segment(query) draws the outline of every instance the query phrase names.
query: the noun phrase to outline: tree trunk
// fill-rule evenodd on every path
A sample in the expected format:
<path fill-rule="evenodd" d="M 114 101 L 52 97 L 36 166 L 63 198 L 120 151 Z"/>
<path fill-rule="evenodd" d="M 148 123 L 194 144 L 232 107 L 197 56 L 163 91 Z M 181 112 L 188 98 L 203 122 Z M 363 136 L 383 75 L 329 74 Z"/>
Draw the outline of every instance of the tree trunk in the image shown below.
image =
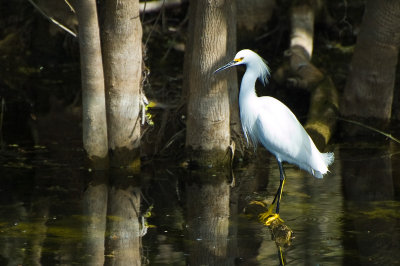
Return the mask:
<path fill-rule="evenodd" d="M 108 131 L 108 144 L 111 151 L 110 158 L 112 167 L 131 167 L 137 169 L 140 165 L 139 153 L 140 137 L 140 122 L 139 113 L 140 109 L 142 57 L 142 29 L 139 14 L 139 1 L 115 0 L 107 0 L 105 3 L 105 20 L 102 33 L 105 82 Z"/>
<path fill-rule="evenodd" d="M 367 2 L 360 32 L 357 41 L 356 47 L 350 67 L 350 73 L 346 84 L 341 103 L 341 112 L 343 116 L 359 120 L 367 120 L 373 119 L 380 122 L 384 125 L 390 120 L 393 97 L 393 93 L 400 40 L 400 2 L 396 0 L 389 0 L 377 1 L 371 0 Z M 355 129 L 349 129 L 349 134 L 354 134 Z"/>
<path fill-rule="evenodd" d="M 189 46 L 187 49 L 191 54 L 184 59 L 190 59 L 190 62 L 185 62 L 185 66 L 188 66 L 188 82 L 184 82 L 188 87 L 187 94 L 188 98 L 186 148 L 189 154 L 201 165 L 219 164 L 223 163 L 227 149 L 230 144 L 230 132 L 228 80 L 232 79 L 233 73 L 228 70 L 226 74 L 220 75 L 217 79 L 213 75 L 213 71 L 218 67 L 232 59 L 235 51 L 231 50 L 233 47 L 228 41 L 228 35 L 231 31 L 229 28 L 235 27 L 234 20 L 234 1 L 192 1 L 190 7 L 190 13 L 195 15 L 190 17 Z"/>
<path fill-rule="evenodd" d="M 276 0 L 252 0 L 250 5 L 248 0 L 236 0 L 239 12 L 237 14 L 237 23 L 239 30 L 247 35 L 252 33 L 252 32 L 264 27 L 268 23 L 271 18 L 273 13 L 276 6 Z"/>
<path fill-rule="evenodd" d="M 83 114 L 82 118 L 83 136 L 83 145 L 89 159 L 94 168 L 104 168 L 108 166 L 106 162 L 108 153 L 107 136 L 107 128 L 105 104 L 105 97 L 103 67 L 99 28 L 96 4 L 96 0 L 82 0 L 77 2 L 77 14 L 79 22 L 79 34 L 80 54 L 81 68 L 82 90 L 82 106 Z"/>
<path fill-rule="evenodd" d="M 230 111 L 230 127 L 231 139 L 235 144 L 236 150 L 241 152 L 243 154 L 246 144 L 242 130 L 239 111 L 239 100 L 238 98 L 239 92 L 237 76 L 237 71 L 230 71 L 230 73 L 226 73 L 228 76 L 227 80 L 228 86 L 229 99 Z M 229 27 L 228 28 L 227 52 L 229 50 L 228 57 L 232 51 L 232 56 L 227 62 L 232 59 L 234 55 L 237 50 L 236 45 L 237 39 L 236 16 L 232 15 L 227 17 Z M 233 13 L 236 14 L 237 12 L 236 5 L 236 1 L 233 1 L 231 8 L 233 9 Z"/>

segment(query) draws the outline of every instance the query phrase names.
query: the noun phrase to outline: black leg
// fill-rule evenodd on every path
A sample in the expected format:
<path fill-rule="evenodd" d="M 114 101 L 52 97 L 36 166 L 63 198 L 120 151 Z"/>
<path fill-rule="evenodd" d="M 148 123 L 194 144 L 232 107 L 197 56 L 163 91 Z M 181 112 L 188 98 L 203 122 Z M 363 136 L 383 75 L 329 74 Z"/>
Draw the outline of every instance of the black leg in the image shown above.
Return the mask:
<path fill-rule="evenodd" d="M 285 175 L 283 167 L 281 161 L 277 160 L 278 162 L 280 173 L 280 186 L 279 184 L 278 190 L 273 201 L 273 204 L 277 199 L 276 212 L 278 214 L 279 214 L 280 202 L 282 194 L 284 184 L 285 180 Z"/>

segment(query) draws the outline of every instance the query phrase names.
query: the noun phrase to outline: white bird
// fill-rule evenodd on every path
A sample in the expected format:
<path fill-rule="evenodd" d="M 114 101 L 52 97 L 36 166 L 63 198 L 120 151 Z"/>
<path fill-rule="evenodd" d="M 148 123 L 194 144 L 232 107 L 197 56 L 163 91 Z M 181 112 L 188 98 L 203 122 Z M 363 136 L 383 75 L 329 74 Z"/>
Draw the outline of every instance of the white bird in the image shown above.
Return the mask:
<path fill-rule="evenodd" d="M 239 97 L 240 117 L 243 131 L 248 144 L 252 143 L 256 147 L 259 142 L 276 157 L 279 166 L 280 174 L 280 185 L 274 200 L 270 208 L 270 212 L 277 198 L 275 217 L 279 217 L 279 203 L 281 198 L 285 177 L 282 162 L 287 162 L 295 165 L 307 171 L 317 178 L 322 178 L 328 171 L 328 166 L 334 161 L 334 153 L 321 153 L 303 127 L 289 108 L 277 99 L 268 96 L 258 97 L 255 91 L 255 83 L 258 78 L 266 86 L 270 74 L 269 69 L 264 60 L 257 54 L 250 50 L 246 49 L 238 52 L 232 61 L 214 72 L 215 73 L 228 68 L 239 65 L 246 65 L 246 71 L 241 82 Z"/>

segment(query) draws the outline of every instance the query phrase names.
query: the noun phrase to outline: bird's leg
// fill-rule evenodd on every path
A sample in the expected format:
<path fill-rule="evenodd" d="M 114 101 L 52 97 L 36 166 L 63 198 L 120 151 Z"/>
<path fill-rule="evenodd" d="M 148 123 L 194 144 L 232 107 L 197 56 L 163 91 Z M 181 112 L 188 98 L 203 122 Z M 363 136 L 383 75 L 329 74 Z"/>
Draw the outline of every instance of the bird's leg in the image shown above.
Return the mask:
<path fill-rule="evenodd" d="M 284 170 L 282 164 L 282 162 L 278 160 L 278 162 L 280 173 L 280 183 L 277 191 L 274 197 L 274 199 L 268 209 L 267 212 L 260 214 L 260 220 L 262 220 L 266 225 L 270 225 L 272 221 L 278 219 L 283 222 L 281 218 L 279 216 L 280 205 L 280 201 L 282 196 L 283 188 L 285 181 L 285 175 Z M 275 207 L 275 203 L 276 205 L 275 214 L 273 214 L 273 210 Z"/>
<path fill-rule="evenodd" d="M 273 203 L 277 199 L 276 209 L 276 213 L 279 214 L 280 205 L 280 201 L 282 196 L 283 188 L 285 181 L 285 175 L 283 167 L 281 162 L 278 159 L 278 163 L 280 172 L 280 184 L 278 188 L 278 190 L 275 196 Z"/>

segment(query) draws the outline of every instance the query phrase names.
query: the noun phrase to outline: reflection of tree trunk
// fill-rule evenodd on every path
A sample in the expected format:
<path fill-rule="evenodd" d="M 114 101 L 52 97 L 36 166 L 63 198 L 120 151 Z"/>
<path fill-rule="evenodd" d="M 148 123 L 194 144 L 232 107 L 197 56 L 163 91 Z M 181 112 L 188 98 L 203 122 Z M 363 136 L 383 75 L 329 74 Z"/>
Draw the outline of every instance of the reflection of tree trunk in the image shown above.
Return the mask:
<path fill-rule="evenodd" d="M 31 248 L 28 249 L 27 255 L 24 261 L 24 265 L 42 265 L 41 263 L 42 253 L 44 241 L 46 237 L 47 227 L 46 223 L 48 222 L 49 212 L 49 198 L 40 198 L 40 201 L 37 203 L 35 205 L 31 211 L 34 215 L 34 217 L 31 217 L 31 228 L 33 236 L 31 236 L 28 246 Z"/>
<path fill-rule="evenodd" d="M 379 148 L 372 143 L 369 143 L 370 148 L 362 148 L 362 152 L 351 146 L 351 150 L 346 150 L 347 158 L 342 158 L 342 174 L 344 181 L 344 188 L 347 212 L 353 214 L 349 218 L 352 223 L 353 228 L 348 228 L 347 231 L 356 231 L 355 238 L 351 240 L 355 242 L 359 254 L 358 258 L 361 265 L 391 265 L 398 257 L 398 250 L 400 237 L 396 228 L 396 216 L 384 211 L 386 204 L 394 199 L 394 187 L 392 173 L 391 155 L 387 152 L 390 151 L 389 144 L 385 145 L 379 144 Z"/>
<path fill-rule="evenodd" d="M 154 170 L 151 166 L 148 168 L 143 168 L 141 174 L 153 176 L 150 182 L 142 184 L 142 188 L 143 198 L 148 200 L 142 203 L 142 210 L 147 209 L 151 203 L 155 209 L 150 208 L 146 212 L 151 214 L 151 224 L 160 225 L 156 228 L 149 230 L 150 237 L 148 234 L 143 239 L 148 250 L 157 250 L 157 256 L 152 256 L 150 265 L 183 265 L 186 257 L 184 251 L 180 249 L 176 250 L 176 238 L 177 234 L 169 232 L 182 232 L 185 223 L 183 215 L 183 211 L 180 182 L 180 174 L 167 171 L 171 174 L 166 178 L 159 178 L 161 171 L 156 171 L 157 174 L 154 174 Z M 162 165 L 159 169 L 163 169 Z M 146 257 L 146 254 L 142 254 Z"/>
<path fill-rule="evenodd" d="M 249 196 L 256 192 L 265 190 L 269 183 L 269 176 L 267 170 L 269 167 L 269 154 L 264 150 L 259 149 L 257 153 L 251 156 L 248 161 L 239 167 L 240 171 L 235 171 L 236 186 L 231 190 L 234 197 L 237 193 L 238 201 L 238 209 L 239 213 L 243 213 L 244 209 L 246 212 L 246 217 L 242 215 L 238 215 L 238 224 L 246 224 L 246 226 L 240 227 L 238 229 L 237 235 L 240 240 L 237 244 L 237 257 L 242 258 L 246 265 L 258 265 L 257 256 L 259 255 L 260 247 L 263 242 L 263 238 L 259 233 L 263 226 L 260 224 L 257 215 L 260 213 L 256 213 L 254 219 L 249 220 L 249 202 L 253 199 L 249 199 Z M 271 245 L 271 250 L 275 253 L 276 246 L 272 241 L 268 241 Z M 263 167 L 259 167 L 261 164 Z"/>
<path fill-rule="evenodd" d="M 342 167 L 342 174 L 343 178 L 345 195 L 347 200 L 358 201 L 392 200 L 394 197 L 393 181 L 391 167 L 392 169 L 390 155 L 388 154 L 389 146 L 381 144 L 381 148 L 373 147 L 374 143 L 368 143 L 372 146 L 369 148 L 364 147 L 362 150 L 351 147 L 352 150 L 346 150 L 346 152 L 352 158 L 343 158 Z"/>
<path fill-rule="evenodd" d="M 32 235 L 27 239 L 26 254 L 23 265 L 42 265 L 41 260 L 46 252 L 42 252 L 46 249 L 45 243 L 49 226 L 48 224 L 49 220 L 51 204 L 51 197 L 49 194 L 48 185 L 43 177 L 48 175 L 48 172 L 39 168 L 35 173 L 34 181 L 31 185 L 36 188 L 34 189 L 30 199 L 31 205 L 29 211 L 29 219 L 26 224 L 29 225 L 29 231 Z M 61 154 L 65 156 L 72 155 L 67 152 Z"/>
<path fill-rule="evenodd" d="M 192 183 L 186 183 L 187 223 L 188 236 L 190 255 L 188 265 L 234 265 L 233 259 L 227 258 L 228 250 L 229 214 L 229 202 L 230 188 L 224 175 L 214 176 L 212 174 L 203 172 L 198 175 L 193 176 L 196 180 Z"/>
<path fill-rule="evenodd" d="M 140 200 L 141 202 L 140 188 L 134 184 L 135 177 L 128 178 L 129 173 L 123 172 L 115 173 L 112 179 L 115 184 L 111 186 L 108 195 L 107 233 L 105 247 L 105 253 L 106 257 L 105 262 L 106 265 L 141 265 L 141 252 L 140 225 L 139 221 L 140 215 Z"/>
<path fill-rule="evenodd" d="M 96 171 L 93 175 L 93 180 L 89 183 L 88 187 L 84 193 L 83 200 L 83 213 L 85 216 L 85 221 L 83 225 L 85 248 L 86 265 L 104 265 L 104 241 L 106 225 L 107 205 L 108 192 L 107 181 L 105 172 Z"/>
<path fill-rule="evenodd" d="M 398 144 L 391 141 L 390 144 L 390 150 L 392 155 L 391 157 L 392 161 L 391 162 L 393 169 L 393 173 L 397 173 L 395 174 L 393 174 L 394 191 L 396 191 L 400 192 L 400 174 L 397 174 L 400 173 L 400 162 L 399 158 L 400 158 L 397 152 L 397 150 Z"/>
<path fill-rule="evenodd" d="M 141 76 L 142 58 L 142 46 L 141 42 L 142 34 L 142 30 L 139 13 L 139 1 L 115 0 L 105 1 L 105 20 L 102 30 L 104 73 L 105 79 L 106 95 L 108 138 L 109 149 L 112 151 L 111 162 L 113 167 L 127 166 L 138 168 L 139 163 L 138 150 L 140 139 L 140 123 L 139 115 Z"/>
<path fill-rule="evenodd" d="M 4 233 L 1 231 L 0 254 L 1 262 L 9 262 L 5 265 L 25 265 L 23 262 L 28 262 L 26 265 L 40 265 L 40 260 L 42 248 L 42 245 L 44 238 L 39 235 L 31 235 L 28 241 L 23 237 L 17 237 L 11 232 Z M 20 223 L 25 223 L 27 220 L 27 210 L 25 205 L 24 207 L 18 196 L 14 200 L 10 199 L 16 194 L 0 200 L 2 206 L 13 206 L 12 209 L 6 207 L 0 209 L 0 214 L 3 219 L 1 229 L 2 230 L 8 226 L 13 227 L 16 220 Z M 45 217 L 42 219 L 46 221 L 38 221 L 38 224 L 32 225 L 38 229 L 47 229 L 46 225 L 47 218 Z M 26 249 L 32 247 L 32 250 Z M 7 221 L 9 221 L 8 225 L 6 225 Z M 39 231 L 43 233 L 43 230 Z"/>
<path fill-rule="evenodd" d="M 238 253 L 238 243 L 239 245 L 238 236 L 238 231 L 239 209 L 238 210 L 239 203 L 239 195 L 238 190 L 234 190 L 234 189 L 230 187 L 229 206 L 228 205 L 229 213 L 229 229 L 228 240 L 229 238 L 227 250 L 228 249 L 227 257 L 230 258 L 236 258 L 239 256 Z M 234 178 L 236 177 L 231 176 Z"/>
<path fill-rule="evenodd" d="M 382 1 L 368 0 L 366 6 L 365 11 L 355 51 L 351 63 L 349 77 L 346 84 L 341 105 L 341 113 L 347 117 L 354 117 L 369 120 L 371 124 L 371 118 L 384 122 L 388 122 L 391 116 L 391 112 L 393 97 L 393 93 L 400 40 L 400 1 L 396 0 L 388 0 Z M 358 127 L 349 129 L 351 134 L 355 133 L 362 128 Z"/>
<path fill-rule="evenodd" d="M 225 158 L 225 154 L 230 143 L 229 103 L 228 84 L 227 80 L 233 73 L 228 71 L 217 78 L 212 76 L 213 71 L 219 66 L 225 63 L 231 59 L 235 51 L 229 49 L 235 48 L 230 44 L 228 44 L 228 34 L 233 32 L 227 28 L 235 28 L 233 1 L 192 1 L 190 7 L 191 20 L 195 20 L 190 22 L 189 43 L 193 47 L 187 47 L 186 51 L 193 51 L 185 59 L 190 59 L 189 63 L 185 62 L 189 72 L 188 81 L 183 83 L 188 85 L 188 89 L 186 94 L 188 97 L 186 146 L 189 152 L 192 150 L 200 152 L 192 157 L 202 165 L 207 165 L 215 163 L 221 163 Z"/>
<path fill-rule="evenodd" d="M 104 77 L 103 70 L 100 37 L 96 4 L 96 0 L 82 0 L 77 2 L 77 12 L 79 23 L 79 37 L 81 66 L 82 88 L 82 95 L 83 119 L 82 123 L 83 131 L 83 144 L 88 156 L 95 164 L 95 169 L 98 158 L 107 158 L 108 149 L 107 140 L 107 129 L 105 105 Z M 103 165 L 104 161 L 99 164 Z"/>

